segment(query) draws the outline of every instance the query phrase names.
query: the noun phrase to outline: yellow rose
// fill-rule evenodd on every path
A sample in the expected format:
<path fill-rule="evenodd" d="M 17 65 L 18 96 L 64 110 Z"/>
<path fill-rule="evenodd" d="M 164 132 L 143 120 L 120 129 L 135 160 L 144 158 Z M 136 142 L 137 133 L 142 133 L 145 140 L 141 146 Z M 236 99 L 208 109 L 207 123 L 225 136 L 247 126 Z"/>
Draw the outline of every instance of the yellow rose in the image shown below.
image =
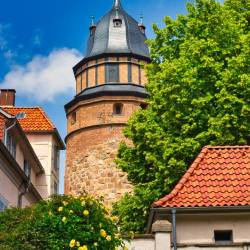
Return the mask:
<path fill-rule="evenodd" d="M 120 239 L 121 235 L 122 234 L 115 234 L 115 239 Z"/>
<path fill-rule="evenodd" d="M 88 216 L 89 215 L 89 211 L 88 210 L 84 210 L 83 214 L 84 216 Z"/>
<path fill-rule="evenodd" d="M 111 219 L 113 222 L 116 222 L 120 219 L 116 216 L 112 216 Z"/>
<path fill-rule="evenodd" d="M 103 229 L 101 229 L 100 232 L 101 236 L 105 238 L 106 238 L 107 234 L 105 230 Z"/>
<path fill-rule="evenodd" d="M 111 241 L 112 237 L 111 236 L 107 236 L 106 239 L 107 241 Z"/>
<path fill-rule="evenodd" d="M 68 205 L 68 202 L 64 201 L 63 200 L 63 205 L 66 206 Z"/>
<path fill-rule="evenodd" d="M 67 219 L 68 218 L 64 217 L 62 218 L 62 222 L 64 222 L 65 223 Z"/>
<path fill-rule="evenodd" d="M 78 250 L 88 250 L 88 247 L 84 245 L 84 246 L 78 248 Z"/>
<path fill-rule="evenodd" d="M 63 210 L 63 207 L 59 207 L 58 210 L 60 212 L 64 211 Z"/>
<path fill-rule="evenodd" d="M 72 239 L 70 242 L 69 247 L 70 245 L 70 249 L 71 248 L 75 247 L 76 244 L 76 240 Z"/>

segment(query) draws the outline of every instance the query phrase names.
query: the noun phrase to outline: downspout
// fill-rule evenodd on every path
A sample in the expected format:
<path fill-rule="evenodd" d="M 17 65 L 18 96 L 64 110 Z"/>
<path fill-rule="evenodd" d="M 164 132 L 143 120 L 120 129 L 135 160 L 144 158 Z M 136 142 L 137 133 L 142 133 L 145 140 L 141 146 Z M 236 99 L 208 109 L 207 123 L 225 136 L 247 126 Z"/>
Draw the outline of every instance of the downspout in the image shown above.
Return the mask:
<path fill-rule="evenodd" d="M 172 214 L 172 225 L 173 233 L 172 238 L 174 250 L 177 250 L 177 237 L 176 222 L 176 209 L 173 209 L 171 210 Z"/>
<path fill-rule="evenodd" d="M 28 181 L 21 182 L 23 183 L 20 185 L 19 191 L 22 187 L 23 185 L 24 187 L 24 192 L 23 190 L 20 194 L 19 192 L 18 198 L 18 202 L 17 206 L 18 208 L 22 208 L 22 197 L 27 194 L 30 186 L 31 181 L 30 179 L 30 175 L 28 178 Z"/>

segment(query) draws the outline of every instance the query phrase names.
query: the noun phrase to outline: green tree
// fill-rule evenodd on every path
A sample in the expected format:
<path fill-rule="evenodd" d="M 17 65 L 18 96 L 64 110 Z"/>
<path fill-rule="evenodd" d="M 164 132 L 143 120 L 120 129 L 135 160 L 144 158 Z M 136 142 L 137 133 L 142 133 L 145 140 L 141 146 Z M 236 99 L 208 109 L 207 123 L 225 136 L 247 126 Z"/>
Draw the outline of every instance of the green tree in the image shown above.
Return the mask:
<path fill-rule="evenodd" d="M 250 0 L 227 0 L 223 3 L 212 0 L 197 0 L 187 4 L 187 15 L 179 15 L 175 20 L 169 17 L 164 18 L 165 27 L 161 29 L 154 25 L 155 39 L 149 41 L 152 61 L 147 67 L 148 82 L 147 89 L 150 95 L 148 101 L 149 105 L 146 110 L 140 110 L 131 118 L 125 131 L 125 136 L 133 141 L 133 146 L 121 144 L 117 161 L 120 168 L 128 173 L 128 178 L 135 186 L 134 195 L 128 194 L 114 206 L 114 214 L 119 214 L 121 218 L 120 225 L 123 230 L 144 231 L 150 207 L 153 201 L 168 193 L 195 158 L 204 145 L 229 145 L 246 144 L 250 142 L 250 34 L 249 30 L 250 22 Z"/>
<path fill-rule="evenodd" d="M 10 209 L 0 214 L 0 249 L 3 250 L 60 250 L 64 249 L 81 250 L 114 250 L 123 245 L 117 226 L 117 218 L 113 217 L 109 217 L 109 213 L 106 207 L 86 194 L 85 196 L 77 198 L 69 196 L 56 196 L 47 201 L 43 201 L 30 208 L 20 209 Z"/>

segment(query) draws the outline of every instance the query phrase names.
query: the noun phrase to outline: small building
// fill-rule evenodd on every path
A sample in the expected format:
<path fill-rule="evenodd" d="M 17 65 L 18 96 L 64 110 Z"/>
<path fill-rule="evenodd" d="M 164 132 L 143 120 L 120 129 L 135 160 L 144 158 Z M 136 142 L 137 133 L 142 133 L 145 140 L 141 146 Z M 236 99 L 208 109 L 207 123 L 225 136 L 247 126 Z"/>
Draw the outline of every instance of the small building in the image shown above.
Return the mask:
<path fill-rule="evenodd" d="M 59 178 L 60 150 L 65 150 L 65 146 L 59 134 L 57 129 L 41 107 L 15 107 L 15 90 L 2 89 L 0 95 L 0 107 L 3 111 L 12 116 L 17 118 L 18 123 L 35 153 L 41 164 L 44 170 L 44 174 L 36 176 L 36 186 L 42 198 L 45 199 L 54 194 L 58 194 Z M 1 194 L 1 188 L 0 191 Z"/>
<path fill-rule="evenodd" d="M 45 174 L 45 172 L 38 158 L 29 142 L 16 117 L 11 115 L 0 109 L 0 211 L 1 211 L 8 207 L 23 207 L 28 206 L 42 199 L 40 192 L 40 186 L 38 179 Z"/>
<path fill-rule="evenodd" d="M 217 147 L 207 146 L 201 152 L 194 162 L 173 190 L 172 192 L 153 204 L 149 220 L 148 233 L 155 232 L 155 250 L 168 249 L 203 249 L 235 249 L 239 250 L 250 249 L 250 146 L 235 146 Z M 134 248 L 135 250 L 141 248 Z"/>

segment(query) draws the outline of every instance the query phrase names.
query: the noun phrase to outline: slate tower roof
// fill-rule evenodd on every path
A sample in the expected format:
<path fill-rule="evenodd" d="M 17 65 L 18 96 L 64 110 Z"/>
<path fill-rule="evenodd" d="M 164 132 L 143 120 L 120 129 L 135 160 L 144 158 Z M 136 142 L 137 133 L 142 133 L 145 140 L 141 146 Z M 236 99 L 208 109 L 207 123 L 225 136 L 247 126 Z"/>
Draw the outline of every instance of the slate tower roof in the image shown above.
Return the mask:
<path fill-rule="evenodd" d="M 105 15 L 101 19 L 95 26 L 93 22 L 90 28 L 94 30 L 90 33 L 87 49 L 84 59 L 93 57 L 104 54 L 131 54 L 139 56 L 145 59 L 150 59 L 148 45 L 145 43 L 146 37 L 144 32 L 145 28 L 142 23 L 140 24 L 133 18 L 129 15 L 125 11 L 122 6 L 120 0 L 115 0 L 112 9 Z"/>

